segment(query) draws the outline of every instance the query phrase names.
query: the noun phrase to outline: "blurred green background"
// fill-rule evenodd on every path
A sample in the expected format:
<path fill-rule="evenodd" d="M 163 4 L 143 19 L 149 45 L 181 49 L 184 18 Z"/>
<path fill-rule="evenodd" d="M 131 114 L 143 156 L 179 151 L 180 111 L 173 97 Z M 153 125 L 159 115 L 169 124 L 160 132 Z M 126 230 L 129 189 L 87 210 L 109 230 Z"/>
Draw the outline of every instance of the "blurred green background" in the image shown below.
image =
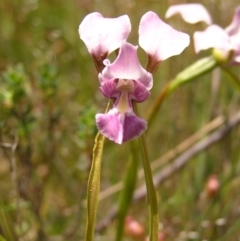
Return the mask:
<path fill-rule="evenodd" d="M 78 25 L 89 12 L 97 11 L 108 17 L 114 17 L 125 14 L 129 15 L 132 25 L 132 31 L 128 39 L 132 44 L 138 45 L 138 25 L 141 17 L 146 11 L 153 10 L 163 19 L 167 9 L 170 5 L 194 1 L 167 0 L 121 0 L 70 0 L 6 0 L 0 2 L 0 21 L 1 25 L 0 38 L 0 160 L 0 241 L 8 241 L 83 240 L 86 220 L 86 206 L 84 205 L 93 144 L 97 131 L 94 117 L 96 113 L 105 111 L 107 100 L 99 92 L 97 74 L 92 60 L 83 42 L 79 38 Z M 235 128 L 228 137 L 190 160 L 184 168 L 168 178 L 157 190 L 159 203 L 161 229 L 165 235 L 164 240 L 217 240 L 238 241 L 240 236 L 240 128 Z M 229 84 L 227 75 L 218 69 L 180 88 L 165 101 L 147 135 L 151 160 L 158 158 L 184 140 L 219 115 L 232 115 L 239 110 L 240 102 L 239 93 Z M 142 117 L 163 86 L 179 72 L 198 59 L 211 53 L 206 51 L 196 55 L 192 44 L 180 55 L 167 60 L 162 63 L 154 77 L 154 84 L 151 97 L 138 107 Z M 127 164 L 129 148 L 127 143 L 120 146 L 107 140 L 103 158 L 101 190 L 104 190 L 123 179 Z M 206 0 L 197 2 L 204 4 L 212 16 L 215 23 L 223 27 L 228 26 L 232 19 L 235 7 L 240 4 L 238 0 Z M 192 37 L 193 31 L 205 29 L 206 25 L 201 23 L 191 26 L 183 22 L 179 15 L 165 21 L 177 29 L 189 33 Z M 146 199 L 131 206 L 129 213 L 144 226 L 147 227 L 147 214 Z M 114 194 L 100 202 L 97 221 L 104 219 L 111 208 L 118 200 L 118 195 Z M 206 186 L 212 174 L 218 180 L 220 188 L 215 196 L 209 199 L 206 194 Z M 115 227 L 113 221 L 103 232 L 96 234 L 96 240 L 103 241 L 113 240 Z M 144 67 L 147 60 L 144 52 L 139 49 L 139 55 Z M 239 66 L 233 66 L 230 70 L 239 77 Z M 132 240 L 127 234 L 124 240 Z"/>

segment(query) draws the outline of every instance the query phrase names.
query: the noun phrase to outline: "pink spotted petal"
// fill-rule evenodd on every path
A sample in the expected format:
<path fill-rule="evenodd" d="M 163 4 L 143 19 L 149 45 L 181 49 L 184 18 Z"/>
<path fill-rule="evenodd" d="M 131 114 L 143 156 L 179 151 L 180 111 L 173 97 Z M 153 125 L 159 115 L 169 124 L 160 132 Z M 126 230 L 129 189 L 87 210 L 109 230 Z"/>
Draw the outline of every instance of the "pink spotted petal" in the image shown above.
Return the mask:
<path fill-rule="evenodd" d="M 190 39 L 188 35 L 184 33 L 178 31 L 174 29 L 169 25 L 165 23 L 160 19 L 156 13 L 150 11 L 143 15 L 140 22 L 139 29 L 139 42 L 140 46 L 144 49 L 147 54 L 155 58 L 156 62 L 160 62 L 172 56 L 180 54 L 190 43 Z"/>
<path fill-rule="evenodd" d="M 89 52 L 94 56 L 98 56 L 107 55 L 121 46 L 122 42 L 126 41 L 127 38 L 131 30 L 131 25 L 129 17 L 126 15 L 121 16 L 117 18 L 105 18 L 99 13 L 95 12 L 86 16 L 83 20 L 79 26 L 79 31 L 80 37 L 83 41 L 87 47 Z"/>
<path fill-rule="evenodd" d="M 118 144 L 122 144 L 122 143 L 138 137 L 147 129 L 147 122 L 144 120 L 136 116 L 134 112 L 130 111 L 125 113 L 121 113 L 115 108 L 111 110 L 106 114 L 97 114 L 96 116 L 96 120 L 97 126 L 100 132 L 107 138 L 117 143 Z"/>
<path fill-rule="evenodd" d="M 201 4 L 197 3 L 192 3 L 194 4 L 181 4 L 170 6 L 167 11 L 165 17 L 168 18 L 176 14 L 180 14 L 184 20 L 185 21 L 191 24 L 195 24 L 195 23 L 203 21 L 209 25 L 213 22 L 212 21 L 211 17 L 205 7 Z"/>
<path fill-rule="evenodd" d="M 229 41 L 229 37 L 225 30 L 220 27 L 217 25 L 211 25 L 205 30 L 200 32 L 198 31 L 194 33 L 194 39 L 195 49 L 196 53 L 200 52 L 201 50 L 205 50 L 211 48 L 215 48 L 220 49 L 225 51 L 229 51 L 233 48 L 232 47 Z"/>
<path fill-rule="evenodd" d="M 99 74 L 99 78 L 101 85 L 110 79 L 125 79 L 138 81 L 142 83 L 147 89 L 151 89 L 153 84 L 153 82 L 152 75 L 145 70 L 141 65 L 138 58 L 137 53 L 137 46 L 133 46 L 132 44 L 125 42 L 120 49 L 119 53 L 115 61 L 111 64 L 110 65 L 109 61 L 105 61 L 106 66 L 103 71 Z"/>

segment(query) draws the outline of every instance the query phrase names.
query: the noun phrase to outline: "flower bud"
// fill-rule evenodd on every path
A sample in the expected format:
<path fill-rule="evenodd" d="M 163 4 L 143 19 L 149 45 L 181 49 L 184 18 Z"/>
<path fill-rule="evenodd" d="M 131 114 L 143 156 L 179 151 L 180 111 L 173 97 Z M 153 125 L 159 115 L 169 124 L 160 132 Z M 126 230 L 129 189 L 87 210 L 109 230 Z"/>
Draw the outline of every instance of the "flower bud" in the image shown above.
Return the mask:
<path fill-rule="evenodd" d="M 226 63 L 230 61 L 232 59 L 233 55 L 233 51 L 228 51 L 220 49 L 214 48 L 212 52 L 213 57 L 220 63 Z"/>
<path fill-rule="evenodd" d="M 211 198 L 215 197 L 219 191 L 220 187 L 220 183 L 218 177 L 215 175 L 211 175 L 208 180 L 206 186 L 206 188 L 207 196 Z"/>
<path fill-rule="evenodd" d="M 131 216 L 127 216 L 125 220 L 125 225 L 124 229 L 125 233 L 128 237 L 130 237 L 135 240 L 143 240 L 143 239 L 145 235 L 145 229 L 143 225 L 136 220 L 134 220 Z"/>

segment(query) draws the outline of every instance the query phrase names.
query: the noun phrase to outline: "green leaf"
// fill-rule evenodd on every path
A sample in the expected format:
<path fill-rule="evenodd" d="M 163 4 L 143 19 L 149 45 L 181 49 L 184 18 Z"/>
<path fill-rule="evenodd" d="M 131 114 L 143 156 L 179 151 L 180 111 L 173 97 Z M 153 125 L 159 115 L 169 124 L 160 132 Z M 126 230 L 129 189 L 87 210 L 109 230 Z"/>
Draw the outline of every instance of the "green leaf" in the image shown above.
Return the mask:
<path fill-rule="evenodd" d="M 98 199 L 100 184 L 101 166 L 102 160 L 102 156 L 105 139 L 105 138 L 99 131 L 96 136 L 93 151 L 92 164 L 89 176 L 88 184 L 87 197 L 87 221 L 86 230 L 85 241 L 92 241 L 94 240 L 94 236 L 96 217 L 97 210 L 98 204 Z M 106 109 L 106 113 L 108 110 L 110 105 L 110 101 Z"/>
<path fill-rule="evenodd" d="M 102 155 L 105 138 L 99 131 L 95 139 L 95 143 L 93 151 L 93 157 L 92 164 L 89 177 L 87 195 L 87 228 L 86 232 L 85 241 L 93 241 L 94 239 L 94 232 L 95 228 L 96 216 L 98 204 L 98 197 L 100 185 L 100 175 L 101 169 Z"/>

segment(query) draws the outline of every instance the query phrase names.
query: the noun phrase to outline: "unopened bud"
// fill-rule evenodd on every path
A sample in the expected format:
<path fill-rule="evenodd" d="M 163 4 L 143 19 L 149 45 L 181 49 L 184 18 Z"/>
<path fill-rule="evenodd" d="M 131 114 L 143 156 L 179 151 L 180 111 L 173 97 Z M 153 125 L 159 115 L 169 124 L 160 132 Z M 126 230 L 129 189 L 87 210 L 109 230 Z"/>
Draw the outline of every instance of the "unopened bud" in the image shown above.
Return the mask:
<path fill-rule="evenodd" d="M 215 175 L 211 175 L 208 180 L 206 186 L 206 190 L 208 197 L 212 198 L 215 197 L 218 192 L 220 188 L 220 183 L 218 177 Z"/>
<path fill-rule="evenodd" d="M 130 237 L 135 240 L 143 240 L 143 239 L 145 235 L 145 230 L 144 226 L 137 221 L 132 218 L 131 216 L 127 216 L 125 220 L 125 225 L 124 229 L 125 233 L 128 237 Z"/>
<path fill-rule="evenodd" d="M 221 49 L 215 49 L 217 48 L 213 49 L 212 54 L 217 61 L 221 63 L 225 63 L 229 62 L 232 58 L 233 54 L 233 51 L 230 51 L 229 49 L 229 51 Z"/>

